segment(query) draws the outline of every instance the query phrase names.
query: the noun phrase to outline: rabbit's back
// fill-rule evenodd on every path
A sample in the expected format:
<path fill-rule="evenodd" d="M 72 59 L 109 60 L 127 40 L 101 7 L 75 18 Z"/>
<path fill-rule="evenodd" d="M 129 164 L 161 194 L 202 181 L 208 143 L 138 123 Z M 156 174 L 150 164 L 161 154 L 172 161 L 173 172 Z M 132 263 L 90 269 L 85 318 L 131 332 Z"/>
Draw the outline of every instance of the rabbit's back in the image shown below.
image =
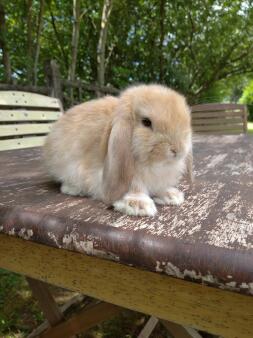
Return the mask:
<path fill-rule="evenodd" d="M 111 125 L 118 99 L 114 97 L 109 96 L 107 97 L 90 101 L 76 106 L 67 111 L 54 125 L 51 132 L 47 138 L 44 147 L 44 154 L 45 164 L 49 172 L 54 179 L 61 182 L 68 181 L 77 183 L 86 179 L 90 179 L 89 175 L 94 171 L 99 171 L 103 165 L 106 152 L 109 133 L 110 133 Z"/>

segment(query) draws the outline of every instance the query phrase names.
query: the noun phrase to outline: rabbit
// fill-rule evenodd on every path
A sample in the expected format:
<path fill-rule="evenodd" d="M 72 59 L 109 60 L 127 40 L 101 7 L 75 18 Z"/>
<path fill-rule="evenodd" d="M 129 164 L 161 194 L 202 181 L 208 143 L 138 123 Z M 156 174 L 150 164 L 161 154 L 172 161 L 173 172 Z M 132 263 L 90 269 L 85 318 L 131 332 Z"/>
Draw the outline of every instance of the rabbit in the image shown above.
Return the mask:
<path fill-rule="evenodd" d="M 54 125 L 51 132 L 47 137 L 44 147 L 44 157 L 46 166 L 53 179 L 61 183 L 61 192 L 66 194 L 92 197 L 114 207 L 114 209 L 128 215 L 143 216 L 153 216 L 158 212 L 155 203 L 180 205 L 184 200 L 184 193 L 175 188 L 187 167 L 191 169 L 192 155 L 192 141 L 191 118 L 190 110 L 184 97 L 176 91 L 158 84 L 130 86 L 121 93 L 119 97 L 107 96 L 89 101 L 73 107 L 63 115 Z"/>

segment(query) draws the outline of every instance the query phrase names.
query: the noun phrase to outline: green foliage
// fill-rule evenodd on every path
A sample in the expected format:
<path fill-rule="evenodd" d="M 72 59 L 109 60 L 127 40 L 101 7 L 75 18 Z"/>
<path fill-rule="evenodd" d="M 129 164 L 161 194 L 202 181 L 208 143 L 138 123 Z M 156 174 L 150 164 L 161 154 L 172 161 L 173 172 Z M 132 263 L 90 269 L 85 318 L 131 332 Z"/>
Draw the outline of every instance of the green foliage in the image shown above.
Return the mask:
<path fill-rule="evenodd" d="M 12 338 L 16 335 L 21 338 L 26 336 L 29 331 L 39 323 L 41 323 L 43 318 L 41 312 L 34 301 L 31 297 L 31 293 L 25 280 L 24 277 L 7 271 L 0 268 L 0 337 Z"/>
<path fill-rule="evenodd" d="M 253 121 L 253 81 L 252 79 L 244 89 L 242 96 L 240 99 L 240 103 L 242 103 L 247 104 L 249 113 L 249 120 L 252 121 Z"/>
<path fill-rule="evenodd" d="M 253 135 L 253 122 L 248 122 L 248 133 Z"/>
<path fill-rule="evenodd" d="M 106 70 L 105 74 L 106 82 L 120 88 L 136 82 L 164 82 L 168 85 L 186 94 L 192 103 L 209 96 L 220 97 L 217 93 L 213 93 L 216 83 L 243 74 L 253 72 L 253 66 L 251 56 L 253 41 L 253 3 L 249 0 L 240 0 L 226 1 L 216 0 L 164 1 L 164 8 L 161 9 L 162 0 L 132 0 L 126 1 L 114 0 L 112 12 L 110 19 L 106 51 Z M 63 78 L 67 78 L 69 65 L 71 61 L 71 41 L 73 18 L 72 1 L 60 0 L 47 0 L 43 20 L 43 27 L 40 43 L 40 55 L 38 69 L 38 84 L 44 84 L 44 63 L 50 59 L 56 59 L 59 64 Z M 77 66 L 77 77 L 87 82 L 96 82 L 97 74 L 97 57 L 96 52 L 100 29 L 100 24 L 103 1 L 81 0 L 81 19 Z M 27 53 L 27 6 L 25 1 L 6 1 L 5 4 L 8 48 L 9 48 L 13 77 L 19 83 L 27 83 L 27 65 L 34 60 L 28 60 Z M 36 31 L 40 1 L 34 0 L 31 13 L 33 23 L 32 38 L 33 49 L 36 41 Z M 161 10 L 164 15 L 163 23 L 164 35 L 161 30 Z M 0 67 L 0 80 L 3 76 L 3 68 Z"/>

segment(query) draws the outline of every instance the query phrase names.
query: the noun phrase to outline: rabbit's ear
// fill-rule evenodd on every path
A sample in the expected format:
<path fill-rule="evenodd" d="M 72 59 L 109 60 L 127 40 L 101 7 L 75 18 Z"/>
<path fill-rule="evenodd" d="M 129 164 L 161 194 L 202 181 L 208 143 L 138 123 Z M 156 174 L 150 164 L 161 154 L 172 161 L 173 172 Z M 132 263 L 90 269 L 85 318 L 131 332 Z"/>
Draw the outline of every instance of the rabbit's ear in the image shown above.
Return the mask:
<path fill-rule="evenodd" d="M 123 196 L 129 189 L 133 177 L 134 167 L 134 161 L 131 147 L 132 139 L 132 122 L 130 116 L 121 112 L 117 114 L 113 121 L 111 132 L 109 137 L 108 148 L 103 171 L 103 183 L 104 201 L 109 204 L 111 204 L 115 201 Z"/>
<path fill-rule="evenodd" d="M 193 170 L 193 154 L 192 149 L 191 149 L 187 156 L 186 161 L 187 176 L 190 183 L 192 185 L 194 181 Z"/>

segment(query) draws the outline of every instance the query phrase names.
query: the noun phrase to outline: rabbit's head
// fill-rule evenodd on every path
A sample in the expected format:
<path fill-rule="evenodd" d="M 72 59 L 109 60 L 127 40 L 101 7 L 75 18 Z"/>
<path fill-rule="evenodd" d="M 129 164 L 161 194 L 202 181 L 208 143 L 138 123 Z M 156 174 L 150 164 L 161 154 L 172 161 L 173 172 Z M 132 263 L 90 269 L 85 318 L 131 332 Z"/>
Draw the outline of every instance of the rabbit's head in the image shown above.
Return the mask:
<path fill-rule="evenodd" d="M 191 119 L 190 110 L 184 97 L 175 91 L 160 85 L 141 85 L 127 89 L 121 95 L 113 123 L 108 145 L 108 151 L 104 171 L 104 175 L 105 191 L 108 191 L 107 200 L 114 201 L 122 196 L 128 189 L 134 174 L 134 168 L 137 163 L 148 166 L 161 162 L 165 164 L 174 163 L 180 160 L 190 158 L 192 144 L 191 141 Z"/>

